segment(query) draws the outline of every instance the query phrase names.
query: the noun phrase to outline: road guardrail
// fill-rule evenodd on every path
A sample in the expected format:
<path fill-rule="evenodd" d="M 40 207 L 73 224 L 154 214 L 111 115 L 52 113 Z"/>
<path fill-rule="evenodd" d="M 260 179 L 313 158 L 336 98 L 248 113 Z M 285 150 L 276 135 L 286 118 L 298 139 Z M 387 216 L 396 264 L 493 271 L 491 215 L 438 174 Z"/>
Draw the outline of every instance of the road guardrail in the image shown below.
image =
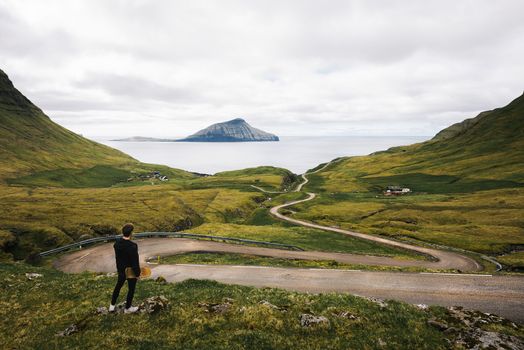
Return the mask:
<path fill-rule="evenodd" d="M 303 249 L 296 246 L 278 243 L 252 240 L 237 238 L 195 234 L 179 232 L 140 232 L 142 233 L 133 234 L 133 237 L 138 238 L 160 237 L 183 238 L 208 240 L 226 242 L 231 242 L 239 244 L 249 244 L 289 250 L 303 251 Z M 110 236 L 104 236 L 92 238 L 59 247 L 39 253 L 40 256 L 43 257 L 73 249 L 82 247 L 87 245 L 91 245 L 96 243 L 113 241 L 123 236 L 119 235 L 112 235 Z"/>

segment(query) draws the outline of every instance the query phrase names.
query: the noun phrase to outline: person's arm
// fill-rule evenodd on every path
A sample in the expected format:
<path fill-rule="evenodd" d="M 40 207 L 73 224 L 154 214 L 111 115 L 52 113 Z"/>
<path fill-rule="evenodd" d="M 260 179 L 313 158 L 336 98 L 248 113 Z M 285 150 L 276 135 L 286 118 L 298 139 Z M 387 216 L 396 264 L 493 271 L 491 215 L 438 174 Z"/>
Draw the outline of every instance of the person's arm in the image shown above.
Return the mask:
<path fill-rule="evenodd" d="M 139 262 L 138 247 L 135 243 L 132 252 L 131 263 L 132 263 L 131 267 L 132 267 L 136 277 L 139 277 L 140 275 L 140 267 Z"/>

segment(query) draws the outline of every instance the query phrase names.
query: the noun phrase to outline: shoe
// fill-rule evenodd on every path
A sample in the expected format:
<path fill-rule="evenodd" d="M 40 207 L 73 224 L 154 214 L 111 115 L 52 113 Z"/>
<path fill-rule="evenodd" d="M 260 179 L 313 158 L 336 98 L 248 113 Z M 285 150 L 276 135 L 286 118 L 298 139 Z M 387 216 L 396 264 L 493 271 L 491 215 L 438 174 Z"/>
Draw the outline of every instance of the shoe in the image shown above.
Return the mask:
<path fill-rule="evenodd" d="M 138 311 L 138 307 L 134 306 L 130 306 L 132 307 L 126 308 L 124 309 L 124 313 L 127 314 L 134 313 Z"/>
<path fill-rule="evenodd" d="M 110 304 L 109 308 L 108 309 L 109 312 L 114 312 L 116 307 L 115 305 Z"/>

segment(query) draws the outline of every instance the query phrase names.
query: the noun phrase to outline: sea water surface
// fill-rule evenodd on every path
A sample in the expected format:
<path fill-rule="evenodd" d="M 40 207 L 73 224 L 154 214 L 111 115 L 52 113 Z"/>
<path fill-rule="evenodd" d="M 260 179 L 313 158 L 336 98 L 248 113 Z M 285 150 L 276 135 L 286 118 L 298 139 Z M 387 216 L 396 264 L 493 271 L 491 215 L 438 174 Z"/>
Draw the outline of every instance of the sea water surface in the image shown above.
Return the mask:
<path fill-rule="evenodd" d="M 167 165 L 176 168 L 199 173 L 212 174 L 223 171 L 240 169 L 261 166 L 272 166 L 285 168 L 299 174 L 320 164 L 342 156 L 364 155 L 396 146 L 408 145 L 429 139 L 429 136 L 382 136 L 364 137 L 360 136 L 312 137 L 291 136 L 281 137 L 279 142 L 135 142 L 112 141 L 100 138 L 94 138 L 99 142 L 120 150 L 143 162 Z"/>

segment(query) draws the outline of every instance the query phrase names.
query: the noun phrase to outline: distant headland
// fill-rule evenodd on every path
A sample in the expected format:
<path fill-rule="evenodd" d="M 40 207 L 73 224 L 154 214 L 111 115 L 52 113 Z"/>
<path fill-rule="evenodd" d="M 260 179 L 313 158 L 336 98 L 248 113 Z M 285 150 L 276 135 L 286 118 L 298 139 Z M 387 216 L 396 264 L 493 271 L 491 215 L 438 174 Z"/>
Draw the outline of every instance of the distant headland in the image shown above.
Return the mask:
<path fill-rule="evenodd" d="M 275 135 L 253 127 L 247 123 L 243 118 L 237 118 L 229 121 L 214 124 L 187 137 L 182 139 L 162 139 L 138 136 L 115 140 L 113 141 L 142 142 L 254 142 L 279 141 L 279 137 Z"/>

